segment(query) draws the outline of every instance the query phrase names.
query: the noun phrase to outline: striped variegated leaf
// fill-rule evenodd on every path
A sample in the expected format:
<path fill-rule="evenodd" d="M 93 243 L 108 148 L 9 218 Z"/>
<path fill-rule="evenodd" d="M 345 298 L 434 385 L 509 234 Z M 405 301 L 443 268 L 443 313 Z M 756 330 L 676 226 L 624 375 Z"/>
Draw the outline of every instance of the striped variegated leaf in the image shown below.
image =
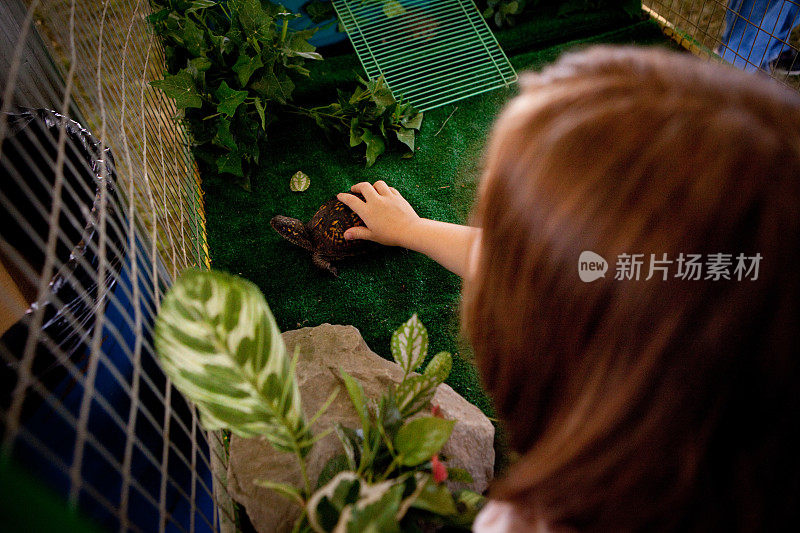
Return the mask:
<path fill-rule="evenodd" d="M 343 470 L 311 495 L 306 505 L 306 511 L 309 525 L 316 533 L 342 532 L 346 531 L 400 533 L 400 522 L 428 484 L 430 476 L 423 472 L 407 472 L 395 478 L 370 484 L 355 472 Z"/>
<path fill-rule="evenodd" d="M 391 340 L 391 351 L 394 359 L 404 370 L 407 374 L 417 369 L 423 361 L 427 354 L 428 342 L 428 334 L 426 329 L 415 313 L 412 317 L 397 329 L 393 334 Z"/>
<path fill-rule="evenodd" d="M 294 378 L 294 369 L 273 316 L 262 294 L 255 285 L 243 279 L 223 273 L 188 270 L 176 282 L 163 300 L 155 325 L 155 346 L 163 368 L 177 388 L 198 407 L 203 425 L 206 429 L 226 428 L 243 437 L 263 436 L 278 449 L 285 451 L 299 451 L 304 455 L 310 448 L 311 434 L 302 413 L 298 386 Z"/>
<path fill-rule="evenodd" d="M 431 360 L 425 368 L 424 375 L 434 378 L 440 383 L 444 382 L 449 375 L 452 368 L 452 357 L 450 353 L 442 351 L 436 354 Z"/>
<path fill-rule="evenodd" d="M 302 192 L 308 189 L 310 185 L 310 177 L 301 171 L 298 171 L 291 177 L 290 182 L 290 190 L 294 192 Z"/>
<path fill-rule="evenodd" d="M 405 418 L 409 417 L 424 409 L 428 405 L 435 393 L 436 389 L 440 382 L 435 376 L 421 375 L 416 375 L 407 376 L 397 387 L 395 393 L 397 406 L 401 414 Z"/>

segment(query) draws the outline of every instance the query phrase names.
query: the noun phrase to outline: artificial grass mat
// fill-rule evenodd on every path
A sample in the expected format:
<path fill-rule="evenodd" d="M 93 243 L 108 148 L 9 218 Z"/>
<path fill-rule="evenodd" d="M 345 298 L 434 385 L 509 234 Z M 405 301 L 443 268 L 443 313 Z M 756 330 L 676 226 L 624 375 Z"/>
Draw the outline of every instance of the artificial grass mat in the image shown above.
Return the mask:
<path fill-rule="evenodd" d="M 480 386 L 477 375 L 463 342 L 459 341 L 458 314 L 461 283 L 460 279 L 423 255 L 398 248 L 388 248 L 368 257 L 339 262 L 339 278 L 314 268 L 307 252 L 280 238 L 269 225 L 270 218 L 279 213 L 307 221 L 326 199 L 358 182 L 383 179 L 400 191 L 422 217 L 457 223 L 465 223 L 473 199 L 483 146 L 496 114 L 516 89 L 512 86 L 427 112 L 417 140 L 417 151 L 412 159 L 403 159 L 399 153 L 384 154 L 372 168 L 364 168 L 363 160 L 341 146 L 331 146 L 314 124 L 301 119 L 284 119 L 270 129 L 269 149 L 261 155 L 260 171 L 252 179 L 252 191 L 246 191 L 216 176 L 204 176 L 205 206 L 212 267 L 245 277 L 261 287 L 282 331 L 325 323 L 350 324 L 358 328 L 372 351 L 390 359 L 389 342 L 392 332 L 415 312 L 427 327 L 430 339 L 429 357 L 443 349 L 452 352 L 455 360 L 448 384 L 491 417 L 491 405 Z M 516 69 L 540 69 L 570 47 L 595 43 L 665 44 L 669 43 L 653 22 L 639 22 L 609 33 L 511 57 Z M 289 191 L 289 177 L 299 169 L 310 176 L 311 186 L 300 194 Z"/>

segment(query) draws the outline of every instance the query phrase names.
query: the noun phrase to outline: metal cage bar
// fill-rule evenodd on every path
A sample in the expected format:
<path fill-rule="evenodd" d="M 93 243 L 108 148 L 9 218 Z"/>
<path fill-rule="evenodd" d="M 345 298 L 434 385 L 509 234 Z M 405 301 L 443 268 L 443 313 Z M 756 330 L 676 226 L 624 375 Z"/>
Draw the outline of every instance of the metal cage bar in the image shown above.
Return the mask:
<path fill-rule="evenodd" d="M 334 6 L 344 27 L 369 78 L 374 79 L 382 76 L 395 97 L 399 100 L 412 103 L 417 109 L 424 111 L 514 83 L 517 79 L 517 74 L 472 0 L 403 0 L 390 4 L 357 0 L 333 0 Z"/>
<path fill-rule="evenodd" d="M 764 73 L 781 83 L 796 90 L 800 90 L 800 10 L 800 3 L 796 0 L 643 0 L 643 8 L 662 28 L 665 33 L 693 53 L 749 71 Z"/>
<path fill-rule="evenodd" d="M 152 342 L 154 323 L 164 292 L 185 267 L 209 268 L 199 175 L 173 102 L 148 84 L 163 75 L 163 50 L 145 22 L 151 8 L 148 0 L 6 0 L 0 4 L 0 294 L 3 304 L 0 314 L 0 459 L 21 464 L 105 529 L 121 531 L 233 531 L 235 515 L 225 487 L 226 456 L 220 433 L 201 431 L 196 411 L 173 387 L 159 367 Z"/>

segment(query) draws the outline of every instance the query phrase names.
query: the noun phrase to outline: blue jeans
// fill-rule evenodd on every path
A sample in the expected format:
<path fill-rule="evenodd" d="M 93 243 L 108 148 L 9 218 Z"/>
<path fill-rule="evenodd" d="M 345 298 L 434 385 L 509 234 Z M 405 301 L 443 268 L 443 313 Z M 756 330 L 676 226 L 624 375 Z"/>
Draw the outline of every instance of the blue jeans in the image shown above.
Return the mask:
<path fill-rule="evenodd" d="M 746 71 L 754 71 L 760 68 L 769 71 L 769 63 L 776 59 L 783 49 L 789 48 L 785 45 L 800 13 L 800 0 L 730 0 L 726 11 L 725 28 L 718 53 L 727 62 Z"/>

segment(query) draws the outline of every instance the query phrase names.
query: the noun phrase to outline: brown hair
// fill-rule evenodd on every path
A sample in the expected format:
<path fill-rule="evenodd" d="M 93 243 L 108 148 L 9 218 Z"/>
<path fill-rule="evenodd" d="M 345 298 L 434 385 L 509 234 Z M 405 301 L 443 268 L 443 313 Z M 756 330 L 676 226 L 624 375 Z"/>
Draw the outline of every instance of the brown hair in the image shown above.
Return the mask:
<path fill-rule="evenodd" d="M 800 97 L 773 82 L 684 55 L 653 49 L 597 47 L 562 57 L 554 66 L 521 79 L 522 90 L 497 119 L 487 150 L 486 167 L 472 219 L 484 230 L 475 274 L 464 286 L 463 325 L 475 350 L 481 377 L 509 434 L 510 445 L 522 455 L 505 477 L 494 483 L 490 496 L 512 502 L 527 521 L 583 530 L 771 530 L 797 521 L 800 489 L 798 423 L 800 414 L 799 321 L 800 284 Z M 680 254 L 732 254 L 731 280 L 680 280 L 673 262 L 666 282 L 659 273 L 647 281 L 650 254 L 675 261 Z M 578 277 L 578 258 L 583 250 L 595 251 L 610 263 L 605 277 L 587 284 Z M 616 280 L 614 265 L 619 254 L 645 254 L 640 280 Z M 757 280 L 734 276 L 737 255 L 762 256 Z"/>

